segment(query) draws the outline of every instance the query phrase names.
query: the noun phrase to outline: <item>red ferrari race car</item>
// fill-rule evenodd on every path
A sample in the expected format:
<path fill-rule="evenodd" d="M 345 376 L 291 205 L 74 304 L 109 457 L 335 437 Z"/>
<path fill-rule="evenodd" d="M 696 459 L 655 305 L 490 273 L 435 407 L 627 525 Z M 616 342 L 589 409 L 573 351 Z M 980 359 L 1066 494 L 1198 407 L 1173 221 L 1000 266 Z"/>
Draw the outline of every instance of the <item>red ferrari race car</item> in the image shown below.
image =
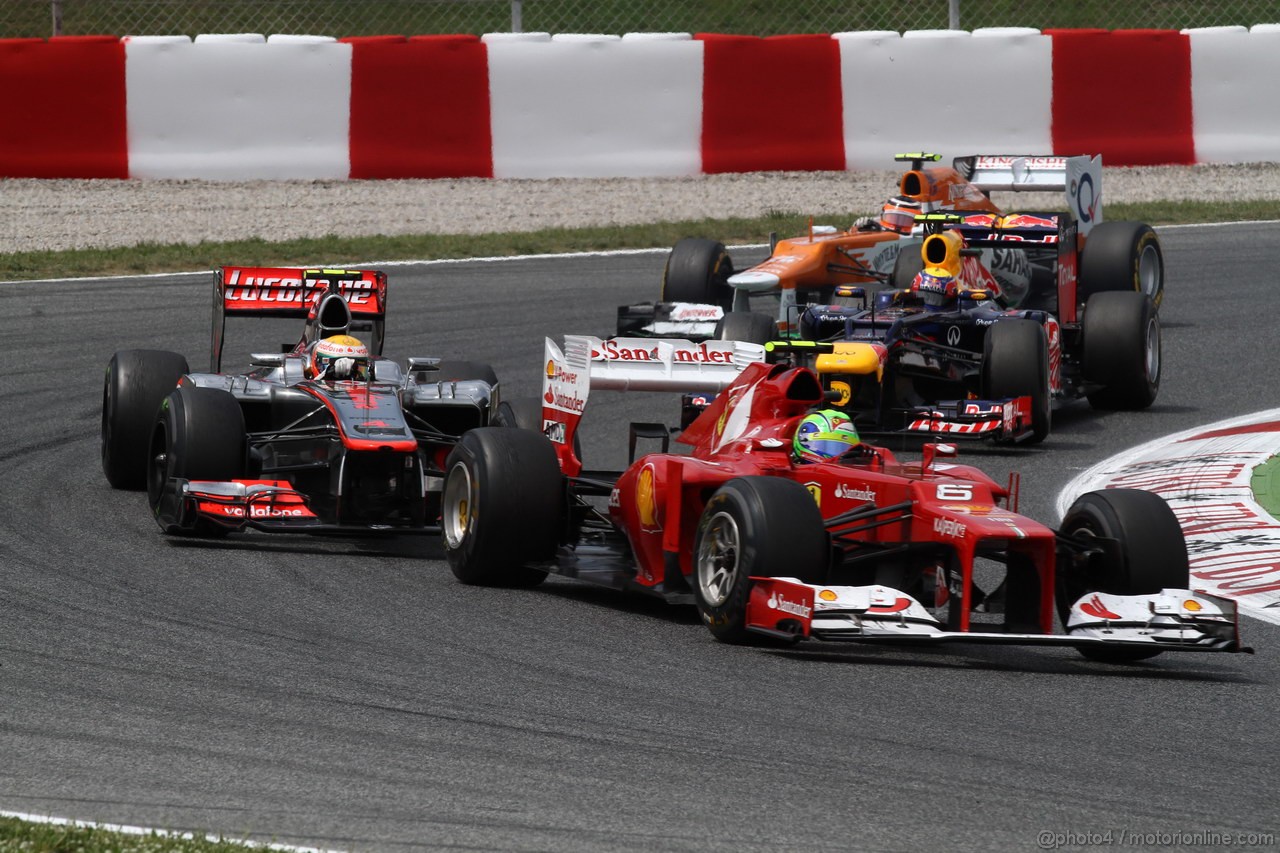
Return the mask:
<path fill-rule="evenodd" d="M 442 465 L 461 432 L 500 421 L 497 378 L 487 364 L 411 357 L 404 366 L 383 356 L 388 281 L 384 272 L 225 267 L 215 273 L 210 369 L 194 374 L 181 354 L 152 350 L 116 351 L 107 368 L 103 396 L 101 447 L 103 469 L 110 484 L 117 489 L 146 489 L 154 516 L 165 533 L 214 536 L 245 529 L 292 533 L 437 532 Z M 247 374 L 221 373 L 227 318 L 296 318 L 305 321 L 301 338 L 275 352 L 253 353 Z"/>
<path fill-rule="evenodd" d="M 938 154 L 899 154 L 912 167 L 901 175 L 898 195 L 887 201 L 878 219 L 864 218 L 845 232 L 834 226 L 812 226 L 806 235 L 771 242 L 770 257 L 739 273 L 721 242 L 689 237 L 672 248 L 664 271 L 660 301 L 619 307 L 617 334 L 753 340 L 795 335 L 798 315 L 806 304 L 829 304 L 837 285 L 908 287 L 921 268 L 920 244 L 924 236 L 915 216 L 949 211 L 964 217 L 967 233 L 981 249 L 982 265 L 993 273 L 1010 306 L 1055 311 L 1066 324 L 1074 321 L 1078 306 L 1094 293 L 1131 290 L 1146 294 L 1157 311 L 1163 298 L 1164 266 L 1158 237 L 1148 224 L 1136 222 L 1103 222 L 1101 157 L 979 155 L 956 158 L 951 167 L 935 165 Z M 1003 213 L 990 199 L 993 192 L 1063 192 L 1066 211 Z"/>
<path fill-rule="evenodd" d="M 823 409 L 826 394 L 809 368 L 755 362 L 757 355 L 741 342 L 633 341 L 613 345 L 595 338 L 567 337 L 563 352 L 548 340 L 545 391 L 537 429 L 476 429 L 464 435 L 448 459 L 441 527 L 452 572 L 465 583 L 532 587 L 552 572 L 693 604 L 716 638 L 730 643 L 756 639 L 873 642 L 970 642 L 1076 646 L 1086 657 L 1109 661 L 1135 661 L 1169 651 L 1242 651 L 1234 602 L 1188 589 L 1188 557 L 1179 525 L 1169 507 L 1154 493 L 1113 489 L 1081 496 L 1057 531 L 1017 513 L 1017 479 L 1003 486 L 975 468 L 949 462 L 954 445 L 926 444 L 921 462 L 901 463 L 889 450 L 862 443 L 839 412 Z M 678 437 L 689 453 L 653 452 L 634 459 L 625 471 L 610 473 L 583 471 L 572 441 L 591 391 L 603 388 L 678 389 L 706 394 L 725 388 Z M 667 434 L 643 423 L 632 427 L 632 438 Z M 1055 612 L 1064 629 L 1055 634 Z"/>

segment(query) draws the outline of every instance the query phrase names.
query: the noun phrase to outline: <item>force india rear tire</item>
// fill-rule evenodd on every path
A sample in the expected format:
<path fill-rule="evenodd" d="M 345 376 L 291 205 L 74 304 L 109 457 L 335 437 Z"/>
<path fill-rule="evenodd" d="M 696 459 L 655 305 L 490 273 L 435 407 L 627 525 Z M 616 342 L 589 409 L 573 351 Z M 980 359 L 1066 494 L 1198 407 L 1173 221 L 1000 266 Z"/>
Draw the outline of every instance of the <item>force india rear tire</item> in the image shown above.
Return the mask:
<path fill-rule="evenodd" d="M 547 571 L 527 567 L 529 563 L 554 559 L 559 544 L 565 516 L 565 484 L 553 446 L 544 435 L 523 429 L 488 427 L 467 431 L 448 457 L 443 491 L 441 526 L 446 557 L 454 576 L 464 584 L 529 588 L 544 581 Z"/>
<path fill-rule="evenodd" d="M 661 301 L 718 305 L 728 312 L 732 304 L 733 292 L 726 280 L 734 273 L 733 263 L 722 243 L 702 238 L 684 238 L 677 243 L 670 252 L 664 272 L 661 291 Z"/>
<path fill-rule="evenodd" d="M 1108 489 L 1085 493 L 1072 504 L 1061 525 L 1061 534 L 1087 544 L 1099 539 L 1114 540 L 1115 549 L 1095 558 L 1087 567 L 1075 567 L 1057 573 L 1056 603 L 1059 617 L 1065 629 L 1072 604 L 1085 595 L 1096 592 L 1124 595 L 1151 594 L 1166 588 L 1186 589 L 1189 584 L 1189 564 L 1184 536 L 1176 517 L 1166 502 L 1155 493 L 1134 489 Z M 1081 654 L 1090 659 L 1106 662 L 1123 663 L 1146 659 L 1162 653 L 1159 649 L 1135 648 L 1112 648 L 1091 645 L 1078 647 Z"/>
<path fill-rule="evenodd" d="M 738 311 L 726 313 L 717 325 L 715 339 L 725 341 L 738 341 L 762 345 L 778 338 L 778 331 L 776 322 L 766 314 L 756 312 Z"/>
<path fill-rule="evenodd" d="M 806 583 L 822 583 L 827 577 L 830 561 L 830 545 L 817 504 L 805 488 L 794 481 L 777 477 L 754 476 L 730 479 L 707 501 L 695 534 L 691 585 L 699 615 L 718 641 L 737 644 L 751 642 L 755 636 L 745 628 L 751 576 L 793 576 Z"/>
<path fill-rule="evenodd" d="M 1086 381 L 1098 387 L 1086 394 L 1091 406 L 1097 409 L 1138 410 L 1150 407 L 1158 395 L 1161 375 L 1161 329 L 1158 315 L 1149 298 L 1143 294 L 1128 292 L 1106 292 L 1092 295 L 1086 304 L 1082 326 L 1083 372 Z"/>
<path fill-rule="evenodd" d="M 1031 399 L 1031 428 L 1030 443 L 1039 443 L 1047 437 L 1051 428 L 1052 404 L 1049 382 L 1048 345 L 1044 327 L 1036 321 L 1024 319 L 1012 319 L 999 321 L 989 328 L 984 345 L 983 378 L 983 395 L 991 400 L 1028 395 Z"/>
<path fill-rule="evenodd" d="M 147 482 L 149 504 L 162 530 L 167 533 L 203 536 L 221 536 L 230 530 L 202 518 L 191 527 L 181 526 L 182 496 L 175 492 L 174 479 L 224 481 L 245 478 L 248 466 L 246 430 L 242 411 L 235 397 L 227 391 L 182 384 L 164 399 L 152 432 Z"/>
<path fill-rule="evenodd" d="M 1152 228 L 1144 223 L 1127 221 L 1101 222 L 1093 227 L 1086 239 L 1080 258 L 1079 280 L 1082 296 L 1086 297 L 1103 292 L 1121 291 L 1144 294 L 1151 299 L 1153 307 L 1158 310 L 1163 298 L 1164 280 L 1163 256 L 1158 237 Z"/>
<path fill-rule="evenodd" d="M 924 261 L 922 253 L 922 244 L 918 241 L 904 241 L 908 244 L 902 247 L 896 258 L 890 281 L 891 287 L 897 290 L 909 289 L 917 275 L 924 269 Z"/>
<path fill-rule="evenodd" d="M 178 353 L 154 350 L 125 350 L 114 353 L 107 367 L 104 382 L 101 429 L 101 463 L 108 482 L 115 489 L 140 490 L 147 486 L 148 444 L 161 402 L 176 387 L 179 379 L 189 371 L 187 360 Z"/>

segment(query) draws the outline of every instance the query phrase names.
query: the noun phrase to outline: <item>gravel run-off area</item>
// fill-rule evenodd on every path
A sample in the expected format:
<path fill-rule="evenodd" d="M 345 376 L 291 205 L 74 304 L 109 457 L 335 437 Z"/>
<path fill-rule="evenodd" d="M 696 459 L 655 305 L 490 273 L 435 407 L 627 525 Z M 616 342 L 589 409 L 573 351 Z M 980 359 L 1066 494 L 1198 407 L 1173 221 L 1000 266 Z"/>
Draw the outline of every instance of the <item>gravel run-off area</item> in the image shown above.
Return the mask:
<path fill-rule="evenodd" d="M 896 187 L 898 171 L 730 174 L 675 178 L 628 179 L 304 181 L 212 182 L 208 181 L 0 179 L 0 194 L 6 213 L 0 224 L 0 252 L 124 247 L 147 243 L 191 243 L 258 238 L 275 241 L 306 237 L 508 232 L 597 225 L 632 225 L 652 222 L 759 216 L 770 212 L 833 213 L 874 211 Z M 1105 168 L 1105 203 L 1192 199 L 1223 200 L 1280 200 L 1280 165 Z M 994 199 L 1004 208 L 1061 207 L 1061 197 L 996 193 Z"/>

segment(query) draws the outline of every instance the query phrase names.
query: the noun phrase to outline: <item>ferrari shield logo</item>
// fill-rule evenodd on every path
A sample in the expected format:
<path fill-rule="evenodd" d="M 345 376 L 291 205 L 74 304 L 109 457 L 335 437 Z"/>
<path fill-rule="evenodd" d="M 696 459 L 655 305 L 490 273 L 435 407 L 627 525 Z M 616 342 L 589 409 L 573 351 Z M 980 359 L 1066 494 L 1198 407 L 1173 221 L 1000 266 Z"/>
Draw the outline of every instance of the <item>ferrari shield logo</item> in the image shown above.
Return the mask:
<path fill-rule="evenodd" d="M 820 507 L 821 503 L 821 486 L 819 483 L 810 481 L 804 484 L 805 489 L 808 491 L 813 498 L 816 504 Z"/>

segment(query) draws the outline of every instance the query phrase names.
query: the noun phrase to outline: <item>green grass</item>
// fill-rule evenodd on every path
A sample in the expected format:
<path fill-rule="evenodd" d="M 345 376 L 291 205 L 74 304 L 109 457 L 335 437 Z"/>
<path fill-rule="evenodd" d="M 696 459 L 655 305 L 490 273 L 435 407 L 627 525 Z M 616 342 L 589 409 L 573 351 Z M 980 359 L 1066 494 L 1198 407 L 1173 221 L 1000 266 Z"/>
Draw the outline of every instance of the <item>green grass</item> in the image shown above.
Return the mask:
<path fill-rule="evenodd" d="M 511 30 L 511 0 L 278 0 L 266 3 L 261 0 L 61 0 L 63 34 L 193 34 L 208 32 L 308 33 L 339 36 L 396 33 L 479 33 Z M 695 4 L 679 0 L 522 0 L 524 31 L 579 32 L 677 31 L 758 34 L 947 28 L 948 0 L 790 0 L 704 0 Z M 960 27 L 1025 26 L 1040 28 L 1179 28 L 1280 21 L 1280 0 L 1155 0 L 1142 4 L 1097 0 L 961 0 Z M 49 36 L 52 27 L 51 0 L 6 0 L 0 4 L 0 34 L 7 36 Z"/>
<path fill-rule="evenodd" d="M 102 829 L 34 823 L 14 818 L 0 817 L 0 849 L 9 853 L 126 853 L 236 853 L 242 853 L 250 849 L 263 849 L 229 841 L 209 841 L 202 838 L 187 839 L 163 834 L 138 835 L 107 831 Z"/>
<path fill-rule="evenodd" d="M 225 264 L 296 266 L 370 263 L 378 261 L 481 257 L 635 248 L 668 247 L 685 236 L 710 236 L 726 243 L 765 243 L 771 230 L 784 237 L 805 233 L 809 216 L 789 211 L 774 211 L 764 217 L 672 222 L 635 226 L 617 226 L 476 235 L 423 235 L 380 237 L 332 237 L 273 242 L 258 239 L 193 245 L 147 244 L 127 248 L 0 254 L 0 281 L 157 273 L 209 269 Z M 1257 219 L 1280 219 L 1280 201 L 1222 203 L 1192 202 L 1108 205 L 1107 218 L 1145 221 L 1155 225 Z M 851 211 L 815 213 L 814 222 L 847 227 L 861 212 Z"/>

